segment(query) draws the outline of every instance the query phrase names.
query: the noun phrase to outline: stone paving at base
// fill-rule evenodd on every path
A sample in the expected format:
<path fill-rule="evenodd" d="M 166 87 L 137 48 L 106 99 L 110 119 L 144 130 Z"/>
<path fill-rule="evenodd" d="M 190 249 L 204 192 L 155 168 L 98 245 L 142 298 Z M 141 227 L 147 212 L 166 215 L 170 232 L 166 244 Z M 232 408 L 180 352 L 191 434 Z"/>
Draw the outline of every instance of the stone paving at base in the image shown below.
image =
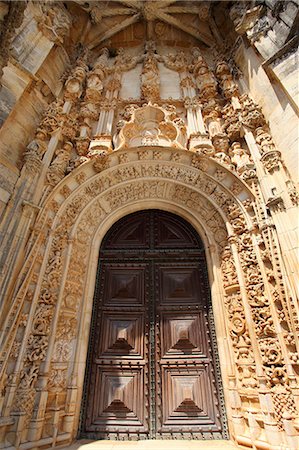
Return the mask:
<path fill-rule="evenodd" d="M 131 441 L 107 441 L 109 440 L 95 441 L 82 440 L 74 442 L 71 446 L 65 447 L 61 450 L 140 450 L 216 450 L 236 450 L 242 447 L 237 446 L 231 441 L 222 440 L 216 441 L 202 441 L 196 440 L 192 441 L 182 440 L 153 440 Z"/>

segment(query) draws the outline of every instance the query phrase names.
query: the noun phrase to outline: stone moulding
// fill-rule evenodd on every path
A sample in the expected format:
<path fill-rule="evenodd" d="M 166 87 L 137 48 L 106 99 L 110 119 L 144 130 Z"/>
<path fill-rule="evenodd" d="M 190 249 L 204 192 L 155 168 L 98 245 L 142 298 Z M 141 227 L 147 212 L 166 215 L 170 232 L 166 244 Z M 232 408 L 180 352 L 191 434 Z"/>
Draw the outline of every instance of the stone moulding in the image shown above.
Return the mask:
<path fill-rule="evenodd" d="M 8 424 L 2 427 L 14 441 L 14 449 L 27 440 L 35 447 L 43 445 L 42 436 L 45 428 L 52 438 L 51 445 L 56 445 L 68 432 L 67 443 L 77 435 L 95 279 L 100 243 L 108 229 L 120 218 L 134 211 L 150 208 L 165 209 L 182 216 L 194 226 L 202 237 L 206 251 L 226 405 L 231 435 L 241 442 L 249 433 L 247 402 L 250 397 L 259 406 L 250 421 L 260 420 L 256 441 L 257 445 L 267 445 L 269 426 L 275 430 L 275 437 L 283 443 L 282 431 L 286 414 L 293 414 L 294 404 L 285 366 L 285 352 L 277 350 L 277 332 L 271 321 L 271 313 L 268 299 L 267 274 L 256 243 L 253 205 L 254 196 L 246 184 L 226 166 L 208 157 L 175 148 L 159 146 L 141 146 L 126 151 L 118 150 L 109 154 L 100 169 L 90 161 L 84 163 L 61 181 L 53 190 L 44 204 L 37 218 L 34 235 L 28 252 L 36 255 L 30 267 L 26 266 L 21 274 L 22 283 L 12 299 L 12 308 L 7 317 L 1 366 L 3 373 L 9 376 L 4 400 L 7 414 L 16 420 L 11 432 Z M 258 414 L 264 414 L 265 420 L 258 419 Z M 16 355 L 17 344 L 21 344 Z"/>

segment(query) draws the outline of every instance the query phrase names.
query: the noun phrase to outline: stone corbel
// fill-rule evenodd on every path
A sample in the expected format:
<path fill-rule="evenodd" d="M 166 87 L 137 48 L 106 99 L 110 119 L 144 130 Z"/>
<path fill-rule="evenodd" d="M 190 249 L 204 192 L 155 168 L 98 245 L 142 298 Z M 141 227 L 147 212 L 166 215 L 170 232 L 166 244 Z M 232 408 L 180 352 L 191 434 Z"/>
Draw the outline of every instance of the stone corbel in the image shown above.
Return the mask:
<path fill-rule="evenodd" d="M 101 135 L 99 136 L 95 136 L 93 140 L 91 141 L 87 157 L 92 160 L 94 168 L 98 173 L 102 170 L 104 165 L 107 160 L 108 155 L 112 152 L 112 139 L 110 135 Z"/>
<path fill-rule="evenodd" d="M 189 140 L 188 144 L 188 148 L 189 150 L 199 154 L 204 154 L 209 156 L 213 156 L 215 154 L 215 150 L 213 146 L 212 142 L 208 134 L 206 133 L 193 133 L 195 134 L 191 134 Z"/>

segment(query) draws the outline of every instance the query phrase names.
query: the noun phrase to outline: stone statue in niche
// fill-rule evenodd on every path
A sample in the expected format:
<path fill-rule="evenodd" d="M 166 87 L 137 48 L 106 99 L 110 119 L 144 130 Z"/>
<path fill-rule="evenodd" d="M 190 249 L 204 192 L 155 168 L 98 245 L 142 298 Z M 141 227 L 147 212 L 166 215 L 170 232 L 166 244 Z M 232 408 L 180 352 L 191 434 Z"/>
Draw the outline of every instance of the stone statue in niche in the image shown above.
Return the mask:
<path fill-rule="evenodd" d="M 272 138 L 268 131 L 264 128 L 260 127 L 256 129 L 256 142 L 258 143 L 261 155 L 263 155 L 267 153 L 276 151 L 276 148 Z"/>
<path fill-rule="evenodd" d="M 231 147 L 231 160 L 232 162 L 236 167 L 237 172 L 240 173 L 244 172 L 248 168 L 253 166 L 253 164 L 250 158 L 250 156 L 245 149 L 242 148 L 240 143 L 238 142 L 234 142 Z"/>
<path fill-rule="evenodd" d="M 45 153 L 47 149 L 47 133 L 41 129 L 39 128 L 38 128 L 35 135 L 34 139 L 29 143 L 27 147 L 27 151 L 33 152 L 40 156 L 42 158 Z"/>
<path fill-rule="evenodd" d="M 73 101 L 80 97 L 83 87 L 83 83 L 85 79 L 88 68 L 85 62 L 85 55 L 77 61 L 77 65 L 73 71 L 67 79 L 65 83 L 65 91 L 64 95 L 65 99 Z"/>
<path fill-rule="evenodd" d="M 227 165 L 231 168 L 233 169 L 235 167 L 231 164 L 231 160 L 228 155 L 229 145 L 229 139 L 227 135 L 223 133 L 219 133 L 212 138 L 213 145 L 215 149 L 215 153 L 214 158 L 218 160 L 221 163 Z"/>
<path fill-rule="evenodd" d="M 232 97 L 237 97 L 239 96 L 239 92 L 237 84 L 234 82 L 229 65 L 226 61 L 220 61 L 217 63 L 216 70 L 216 74 L 220 81 L 222 91 L 226 99 L 227 98 L 228 99 Z"/>
<path fill-rule="evenodd" d="M 147 41 L 145 48 L 145 53 L 143 67 L 141 75 L 141 93 L 142 99 L 148 102 L 153 102 L 157 101 L 160 97 L 159 90 L 159 74 L 158 63 L 157 61 L 158 57 L 155 53 L 155 44 L 151 41 Z"/>
<path fill-rule="evenodd" d="M 103 48 L 101 51 L 99 56 L 95 63 L 92 71 L 88 73 L 87 78 L 87 85 L 86 92 L 85 96 L 86 100 L 94 103 L 98 103 L 101 100 L 103 88 L 103 80 L 105 79 L 107 71 L 107 67 L 109 52 L 107 48 Z"/>
<path fill-rule="evenodd" d="M 193 67 L 193 73 L 199 90 L 202 98 L 207 100 L 217 95 L 217 82 L 214 76 L 210 70 L 199 49 L 196 47 L 192 49 L 193 61 L 192 65 Z"/>
<path fill-rule="evenodd" d="M 48 170 L 47 177 L 48 184 L 54 186 L 59 183 L 60 180 L 62 180 L 66 173 L 68 165 L 70 160 L 71 154 L 74 145 L 70 142 L 65 142 L 62 148 L 57 149 L 55 153 L 56 157 L 51 164 Z"/>

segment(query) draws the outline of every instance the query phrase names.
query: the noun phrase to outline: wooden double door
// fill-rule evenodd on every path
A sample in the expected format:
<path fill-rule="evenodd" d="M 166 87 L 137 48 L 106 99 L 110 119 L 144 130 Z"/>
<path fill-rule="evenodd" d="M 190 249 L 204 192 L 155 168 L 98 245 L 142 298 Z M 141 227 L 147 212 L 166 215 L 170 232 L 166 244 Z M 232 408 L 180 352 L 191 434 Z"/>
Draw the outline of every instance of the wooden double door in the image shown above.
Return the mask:
<path fill-rule="evenodd" d="M 86 437 L 115 439 L 182 438 L 212 439 L 224 437 L 222 412 L 219 401 L 219 382 L 216 375 L 211 330 L 211 316 L 205 256 L 202 243 L 191 226 L 177 216 L 157 210 L 149 210 L 130 215 L 119 221 L 109 232 L 102 245 L 96 286 L 88 365 L 86 379 L 83 417 L 81 435 Z"/>

